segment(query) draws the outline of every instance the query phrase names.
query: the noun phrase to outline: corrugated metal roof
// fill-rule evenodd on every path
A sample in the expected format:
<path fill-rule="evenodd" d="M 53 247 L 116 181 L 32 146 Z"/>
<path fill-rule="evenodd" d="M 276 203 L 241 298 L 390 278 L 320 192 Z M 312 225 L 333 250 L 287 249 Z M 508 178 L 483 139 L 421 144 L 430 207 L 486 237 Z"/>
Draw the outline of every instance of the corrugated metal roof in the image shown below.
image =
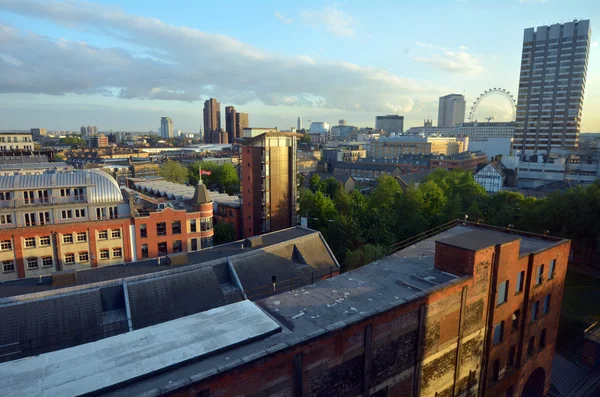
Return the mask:
<path fill-rule="evenodd" d="M 17 190 L 58 188 L 67 187 L 86 187 L 86 201 L 89 203 L 118 203 L 123 202 L 123 197 L 120 189 L 117 183 L 110 175 L 103 171 L 91 170 L 84 171 L 74 171 L 51 173 L 32 175 L 10 175 L 0 176 L 0 190 Z"/>

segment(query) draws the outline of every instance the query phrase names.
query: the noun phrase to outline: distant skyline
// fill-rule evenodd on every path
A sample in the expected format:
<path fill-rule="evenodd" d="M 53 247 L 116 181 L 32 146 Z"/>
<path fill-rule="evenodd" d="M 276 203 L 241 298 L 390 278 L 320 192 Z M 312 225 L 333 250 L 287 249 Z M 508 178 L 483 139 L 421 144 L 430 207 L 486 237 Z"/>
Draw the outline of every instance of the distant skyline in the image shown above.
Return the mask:
<path fill-rule="evenodd" d="M 600 19 L 600 9 L 595 0 L 502 0 L 471 2 L 467 0 L 418 2 L 331 2 L 309 1 L 299 3 L 266 1 L 255 4 L 236 0 L 225 5 L 191 0 L 167 2 L 157 0 L 135 1 L 70 1 L 0 0 L 0 130 L 41 128 L 78 131 L 81 125 L 97 125 L 100 130 L 156 131 L 162 115 L 172 117 L 174 129 L 197 133 L 203 123 L 203 101 L 214 96 L 221 104 L 249 114 L 250 126 L 296 127 L 299 115 L 308 129 L 310 120 L 337 125 L 339 118 L 359 127 L 375 125 L 375 115 L 398 114 L 404 116 L 404 128 L 422 125 L 425 118 L 437 119 L 438 97 L 452 93 L 464 94 L 467 102 L 467 115 L 472 102 L 486 89 L 501 86 L 517 96 L 523 29 L 577 19 L 591 19 L 592 39 L 583 111 L 582 132 L 600 132 L 600 52 L 594 28 Z M 492 115 L 501 122 L 510 111 L 500 98 L 483 104 L 477 113 L 479 120 Z"/>

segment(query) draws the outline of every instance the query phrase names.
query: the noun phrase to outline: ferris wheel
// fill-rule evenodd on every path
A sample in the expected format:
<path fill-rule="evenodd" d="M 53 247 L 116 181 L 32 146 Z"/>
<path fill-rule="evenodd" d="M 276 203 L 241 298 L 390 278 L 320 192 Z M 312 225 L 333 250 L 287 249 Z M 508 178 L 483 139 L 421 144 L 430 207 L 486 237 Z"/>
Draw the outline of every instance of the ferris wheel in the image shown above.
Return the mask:
<path fill-rule="evenodd" d="M 512 115 L 511 121 L 514 121 L 516 118 L 516 103 L 514 98 L 512 94 L 508 91 L 504 89 L 500 88 L 491 88 L 491 89 L 484 91 L 476 100 L 473 104 L 470 110 L 469 115 L 469 121 L 472 122 L 476 121 L 474 116 L 477 108 L 483 100 L 493 95 L 499 95 L 505 98 L 509 103 L 511 107 Z M 493 118 L 487 118 L 488 121 Z"/>

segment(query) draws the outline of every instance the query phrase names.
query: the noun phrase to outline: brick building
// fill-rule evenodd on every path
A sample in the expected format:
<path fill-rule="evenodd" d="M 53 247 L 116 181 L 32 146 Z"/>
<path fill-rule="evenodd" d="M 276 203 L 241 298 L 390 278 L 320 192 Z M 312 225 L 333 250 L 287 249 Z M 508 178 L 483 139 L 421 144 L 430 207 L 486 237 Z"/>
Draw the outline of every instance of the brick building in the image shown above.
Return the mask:
<path fill-rule="evenodd" d="M 13 371 L 25 374 L 43 373 L 47 363 L 59 360 L 72 367 L 77 364 L 68 361 L 70 353 L 84 358 L 95 369 L 94 376 L 79 372 L 66 383 L 55 387 L 90 392 L 101 390 L 107 395 L 227 396 L 248 395 L 333 396 L 541 396 L 548 393 L 564 281 L 571 241 L 463 222 L 459 222 L 419 240 L 414 240 L 383 259 L 350 272 L 251 302 L 239 302 L 170 322 L 168 326 L 151 327 L 111 338 L 110 346 L 118 346 L 116 356 L 126 358 L 108 366 L 103 364 L 109 342 L 100 340 L 96 350 L 83 346 L 30 359 L 0 365 L 0 379 L 12 379 Z M 311 258 L 311 250 L 273 247 L 272 251 L 298 258 Z M 186 324 L 211 324 L 210 330 L 190 339 Z M 32 393 L 38 389 L 37 383 L 24 376 L 20 384 Z M 156 334 L 141 345 L 130 341 Z M 257 264 L 265 261 L 269 256 L 264 254 L 250 262 Z M 175 351 L 186 351 L 186 357 L 173 357 Z M 145 360 L 149 353 L 155 360 Z"/>

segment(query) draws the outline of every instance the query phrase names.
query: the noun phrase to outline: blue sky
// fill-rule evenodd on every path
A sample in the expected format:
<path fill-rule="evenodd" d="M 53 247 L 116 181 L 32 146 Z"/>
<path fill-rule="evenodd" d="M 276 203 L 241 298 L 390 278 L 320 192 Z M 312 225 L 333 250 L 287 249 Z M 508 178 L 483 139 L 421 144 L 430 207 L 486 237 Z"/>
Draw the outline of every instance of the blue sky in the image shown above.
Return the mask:
<path fill-rule="evenodd" d="M 600 8 L 594 0 L 414 1 L 346 1 L 336 2 L 230 1 L 226 3 L 197 1 L 70 1 L 0 0 L 0 129 L 43 127 L 50 129 L 76 129 L 83 124 L 95 124 L 102 130 L 157 130 L 160 116 L 172 116 L 175 128 L 196 133 L 202 122 L 202 100 L 211 96 L 250 114 L 251 126 L 294 126 L 296 118 L 333 123 L 342 118 L 357 126 L 372 126 L 376 114 L 404 114 L 406 126 L 422 125 L 423 118 L 437 118 L 437 97 L 452 92 L 465 94 L 469 103 L 487 88 L 502 87 L 516 94 L 523 28 L 577 19 L 591 19 L 593 29 L 600 16 Z M 582 131 L 600 131 L 600 52 L 593 34 L 584 107 Z M 477 116 L 505 119 L 509 110 L 501 98 L 491 98 L 478 109 Z"/>

